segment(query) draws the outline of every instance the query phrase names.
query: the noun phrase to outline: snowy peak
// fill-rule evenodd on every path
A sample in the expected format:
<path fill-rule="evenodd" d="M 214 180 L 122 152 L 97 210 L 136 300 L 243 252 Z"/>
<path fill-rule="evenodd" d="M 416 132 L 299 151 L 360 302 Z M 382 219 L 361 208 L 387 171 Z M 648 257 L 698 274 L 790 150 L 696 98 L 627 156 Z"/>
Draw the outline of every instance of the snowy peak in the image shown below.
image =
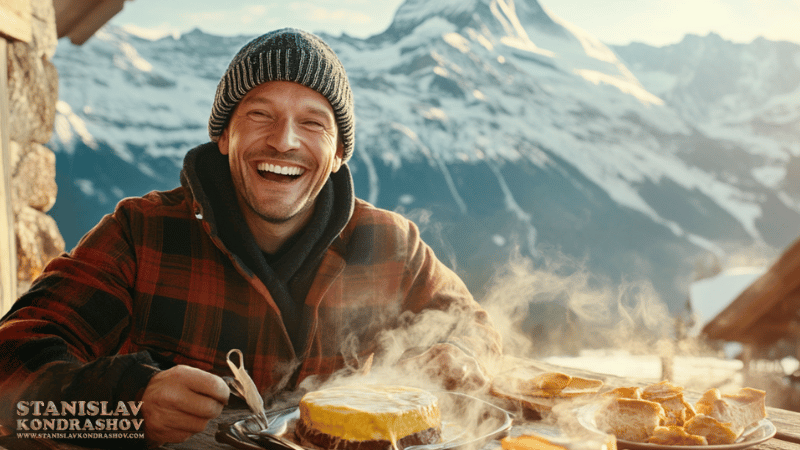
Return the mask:
<path fill-rule="evenodd" d="M 488 50 L 480 57 L 506 59 L 509 55 L 536 62 L 569 73 L 574 73 L 595 84 L 611 84 L 626 92 L 634 94 L 650 103 L 661 103 L 656 97 L 645 93 L 640 83 L 608 47 L 579 28 L 560 19 L 541 6 L 537 0 L 454 0 L 431 2 L 423 0 L 408 0 L 400 6 L 390 27 L 383 33 L 369 40 L 373 44 L 385 46 L 387 42 L 396 43 L 405 42 L 403 51 L 408 51 L 408 42 L 414 42 L 414 46 L 430 46 L 432 40 L 449 38 L 451 44 L 457 40 L 464 42 L 476 41 Z"/>
<path fill-rule="evenodd" d="M 731 125 L 748 123 L 756 121 L 789 128 L 800 119 L 797 101 L 800 96 L 800 45 L 788 42 L 772 42 L 761 38 L 746 44 L 730 42 L 713 33 L 703 37 L 689 34 L 679 43 L 659 48 L 641 44 L 633 44 L 615 49 L 649 90 L 677 108 L 687 117 L 702 122 L 709 121 Z"/>
<path fill-rule="evenodd" d="M 485 27 L 494 32 L 504 31 L 510 34 L 514 34 L 521 31 L 523 23 L 551 33 L 563 33 L 562 27 L 552 20 L 536 0 L 445 0 L 433 2 L 425 0 L 407 0 L 399 8 L 389 29 L 394 34 L 406 34 L 422 23 L 433 18 L 443 19 L 455 26 L 458 30 L 468 27 L 480 29 Z"/>

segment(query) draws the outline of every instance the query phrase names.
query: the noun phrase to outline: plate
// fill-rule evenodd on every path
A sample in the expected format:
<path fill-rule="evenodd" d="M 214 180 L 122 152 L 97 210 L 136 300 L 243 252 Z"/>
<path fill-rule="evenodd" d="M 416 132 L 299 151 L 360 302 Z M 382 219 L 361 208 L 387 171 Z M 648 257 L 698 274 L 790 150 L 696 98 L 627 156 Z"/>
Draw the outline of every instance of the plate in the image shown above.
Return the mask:
<path fill-rule="evenodd" d="M 510 413 L 490 403 L 468 395 L 454 392 L 433 392 L 439 398 L 439 406 L 442 413 L 442 442 L 434 444 L 410 446 L 404 450 L 467 450 L 478 449 L 489 441 L 506 435 L 512 424 L 512 418 Z M 265 449 L 319 450 L 314 447 L 306 447 L 299 442 L 294 433 L 294 425 L 299 415 L 299 407 L 294 407 L 266 413 L 269 425 L 267 429 L 261 429 L 253 415 L 229 424 L 220 424 L 216 437 L 218 441 L 242 450 L 260 450 Z"/>
<path fill-rule="evenodd" d="M 747 448 L 764 442 L 775 436 L 777 430 L 773 423 L 766 418 L 745 429 L 740 437 L 734 443 L 730 444 L 687 446 L 675 445 L 653 444 L 637 442 L 633 442 L 621 439 L 617 439 L 617 445 L 620 449 L 643 450 L 686 450 L 690 448 L 696 448 L 704 450 L 734 450 Z M 577 408 L 576 413 L 577 418 L 580 424 L 586 428 L 594 431 L 603 432 L 597 428 L 595 420 L 595 414 L 601 403 L 591 403 Z"/>

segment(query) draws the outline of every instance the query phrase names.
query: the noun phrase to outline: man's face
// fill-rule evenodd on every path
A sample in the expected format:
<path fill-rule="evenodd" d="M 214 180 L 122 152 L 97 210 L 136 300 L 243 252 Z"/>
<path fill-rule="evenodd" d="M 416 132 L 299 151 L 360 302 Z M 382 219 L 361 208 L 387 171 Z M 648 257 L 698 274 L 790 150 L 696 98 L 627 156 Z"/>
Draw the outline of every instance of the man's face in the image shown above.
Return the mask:
<path fill-rule="evenodd" d="M 296 229 L 303 226 L 311 216 L 316 198 L 332 172 L 338 171 L 342 164 L 343 146 L 339 140 L 334 112 L 326 98 L 314 90 L 293 82 L 271 81 L 262 84 L 249 91 L 237 106 L 218 143 L 221 153 L 228 156 L 233 181 L 245 219 L 253 227 L 253 220 L 262 225 L 285 224 Z"/>

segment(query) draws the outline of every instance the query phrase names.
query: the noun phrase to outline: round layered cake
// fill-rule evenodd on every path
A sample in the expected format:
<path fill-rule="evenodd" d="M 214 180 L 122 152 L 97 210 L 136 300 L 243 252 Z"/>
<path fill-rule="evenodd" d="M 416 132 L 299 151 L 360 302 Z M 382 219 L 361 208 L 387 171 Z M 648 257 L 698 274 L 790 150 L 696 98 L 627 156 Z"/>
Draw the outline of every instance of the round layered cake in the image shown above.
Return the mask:
<path fill-rule="evenodd" d="M 336 387 L 307 393 L 300 401 L 300 417 L 296 425 L 296 433 L 301 441 L 326 449 L 353 450 L 369 450 L 402 449 L 408 446 L 438 443 L 441 438 L 441 417 L 437 397 L 426 391 L 410 387 L 377 385 L 357 385 Z"/>

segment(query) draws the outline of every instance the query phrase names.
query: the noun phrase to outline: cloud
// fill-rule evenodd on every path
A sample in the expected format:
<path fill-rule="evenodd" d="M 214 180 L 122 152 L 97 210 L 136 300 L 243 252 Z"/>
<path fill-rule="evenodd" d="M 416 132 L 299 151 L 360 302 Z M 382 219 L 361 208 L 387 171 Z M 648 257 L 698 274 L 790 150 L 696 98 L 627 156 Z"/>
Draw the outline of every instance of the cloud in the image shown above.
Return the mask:
<path fill-rule="evenodd" d="M 372 22 L 372 18 L 366 14 L 357 12 L 350 10 L 337 10 L 333 11 L 322 8 L 315 8 L 311 14 L 311 20 L 323 22 L 327 21 L 342 22 L 346 24 L 367 24 Z"/>
<path fill-rule="evenodd" d="M 391 20 L 389 13 L 393 13 L 393 8 L 387 13 L 385 5 L 374 5 L 365 3 L 361 0 L 354 0 L 339 2 L 321 0 L 316 2 L 299 1 L 267 5 L 257 4 L 243 5 L 237 8 L 219 9 L 208 9 L 178 14 L 179 21 L 175 26 L 183 31 L 198 28 L 210 33 L 222 35 L 251 34 L 260 34 L 276 28 L 295 27 L 315 32 L 323 31 L 334 34 L 345 32 L 356 37 L 365 37 L 377 33 L 380 27 L 387 27 Z"/>
<path fill-rule="evenodd" d="M 263 20 L 267 16 L 268 8 L 262 5 L 254 5 L 243 8 L 240 14 L 240 23 L 247 25 L 254 23 L 254 22 Z M 265 22 L 258 22 L 262 24 Z"/>
<path fill-rule="evenodd" d="M 369 24 L 373 20 L 371 16 L 361 11 L 353 9 L 344 9 L 340 8 L 334 9 L 318 6 L 316 4 L 303 2 L 293 2 L 288 5 L 288 9 L 294 13 L 301 12 L 306 15 L 306 19 L 310 22 L 316 22 L 320 24 L 325 24 L 338 23 L 343 25 L 362 24 Z"/>
<path fill-rule="evenodd" d="M 800 0 L 748 0 L 754 15 L 751 16 L 746 23 L 758 24 L 758 33 L 753 33 L 772 40 L 785 40 L 795 42 L 800 42 L 800 31 L 798 31 L 798 23 L 800 23 Z"/>
<path fill-rule="evenodd" d="M 245 5 L 238 8 L 207 10 L 180 14 L 180 22 L 184 29 L 199 28 L 209 33 L 221 35 L 235 35 L 260 34 L 277 27 L 280 23 L 274 7 L 269 7 L 262 5 Z"/>
<path fill-rule="evenodd" d="M 560 2 L 548 1 L 546 6 L 561 18 L 582 28 L 605 43 L 622 45 L 635 41 L 659 46 L 677 43 L 687 34 L 706 35 L 711 31 L 730 41 L 747 43 L 760 35 L 770 39 L 800 42 L 800 33 L 797 26 L 800 21 L 800 0 L 697 0 L 690 2 L 679 0 L 651 0 L 647 1 L 609 0 L 602 2 L 587 0 L 570 0 Z"/>
<path fill-rule="evenodd" d="M 578 26 L 607 44 L 625 44 L 635 40 L 653 45 L 666 45 L 679 42 L 687 32 L 703 36 L 713 31 L 726 39 L 738 42 L 748 42 L 759 36 L 774 40 L 800 41 L 797 25 L 800 21 L 800 0 L 697 0 L 690 2 L 679 0 L 609 0 L 602 2 L 590 0 L 543 0 L 544 6 L 565 20 Z M 402 0 L 300 0 L 284 2 L 233 1 L 223 5 L 209 0 L 171 0 L 165 3 L 154 0 L 136 0 L 127 4 L 122 12 L 112 20 L 117 24 L 138 26 L 140 34 L 147 34 L 145 30 L 154 30 L 163 35 L 199 28 L 207 32 L 220 35 L 255 35 L 277 28 L 289 26 L 333 34 L 344 32 L 354 37 L 367 37 L 385 30 L 390 24 Z"/>

